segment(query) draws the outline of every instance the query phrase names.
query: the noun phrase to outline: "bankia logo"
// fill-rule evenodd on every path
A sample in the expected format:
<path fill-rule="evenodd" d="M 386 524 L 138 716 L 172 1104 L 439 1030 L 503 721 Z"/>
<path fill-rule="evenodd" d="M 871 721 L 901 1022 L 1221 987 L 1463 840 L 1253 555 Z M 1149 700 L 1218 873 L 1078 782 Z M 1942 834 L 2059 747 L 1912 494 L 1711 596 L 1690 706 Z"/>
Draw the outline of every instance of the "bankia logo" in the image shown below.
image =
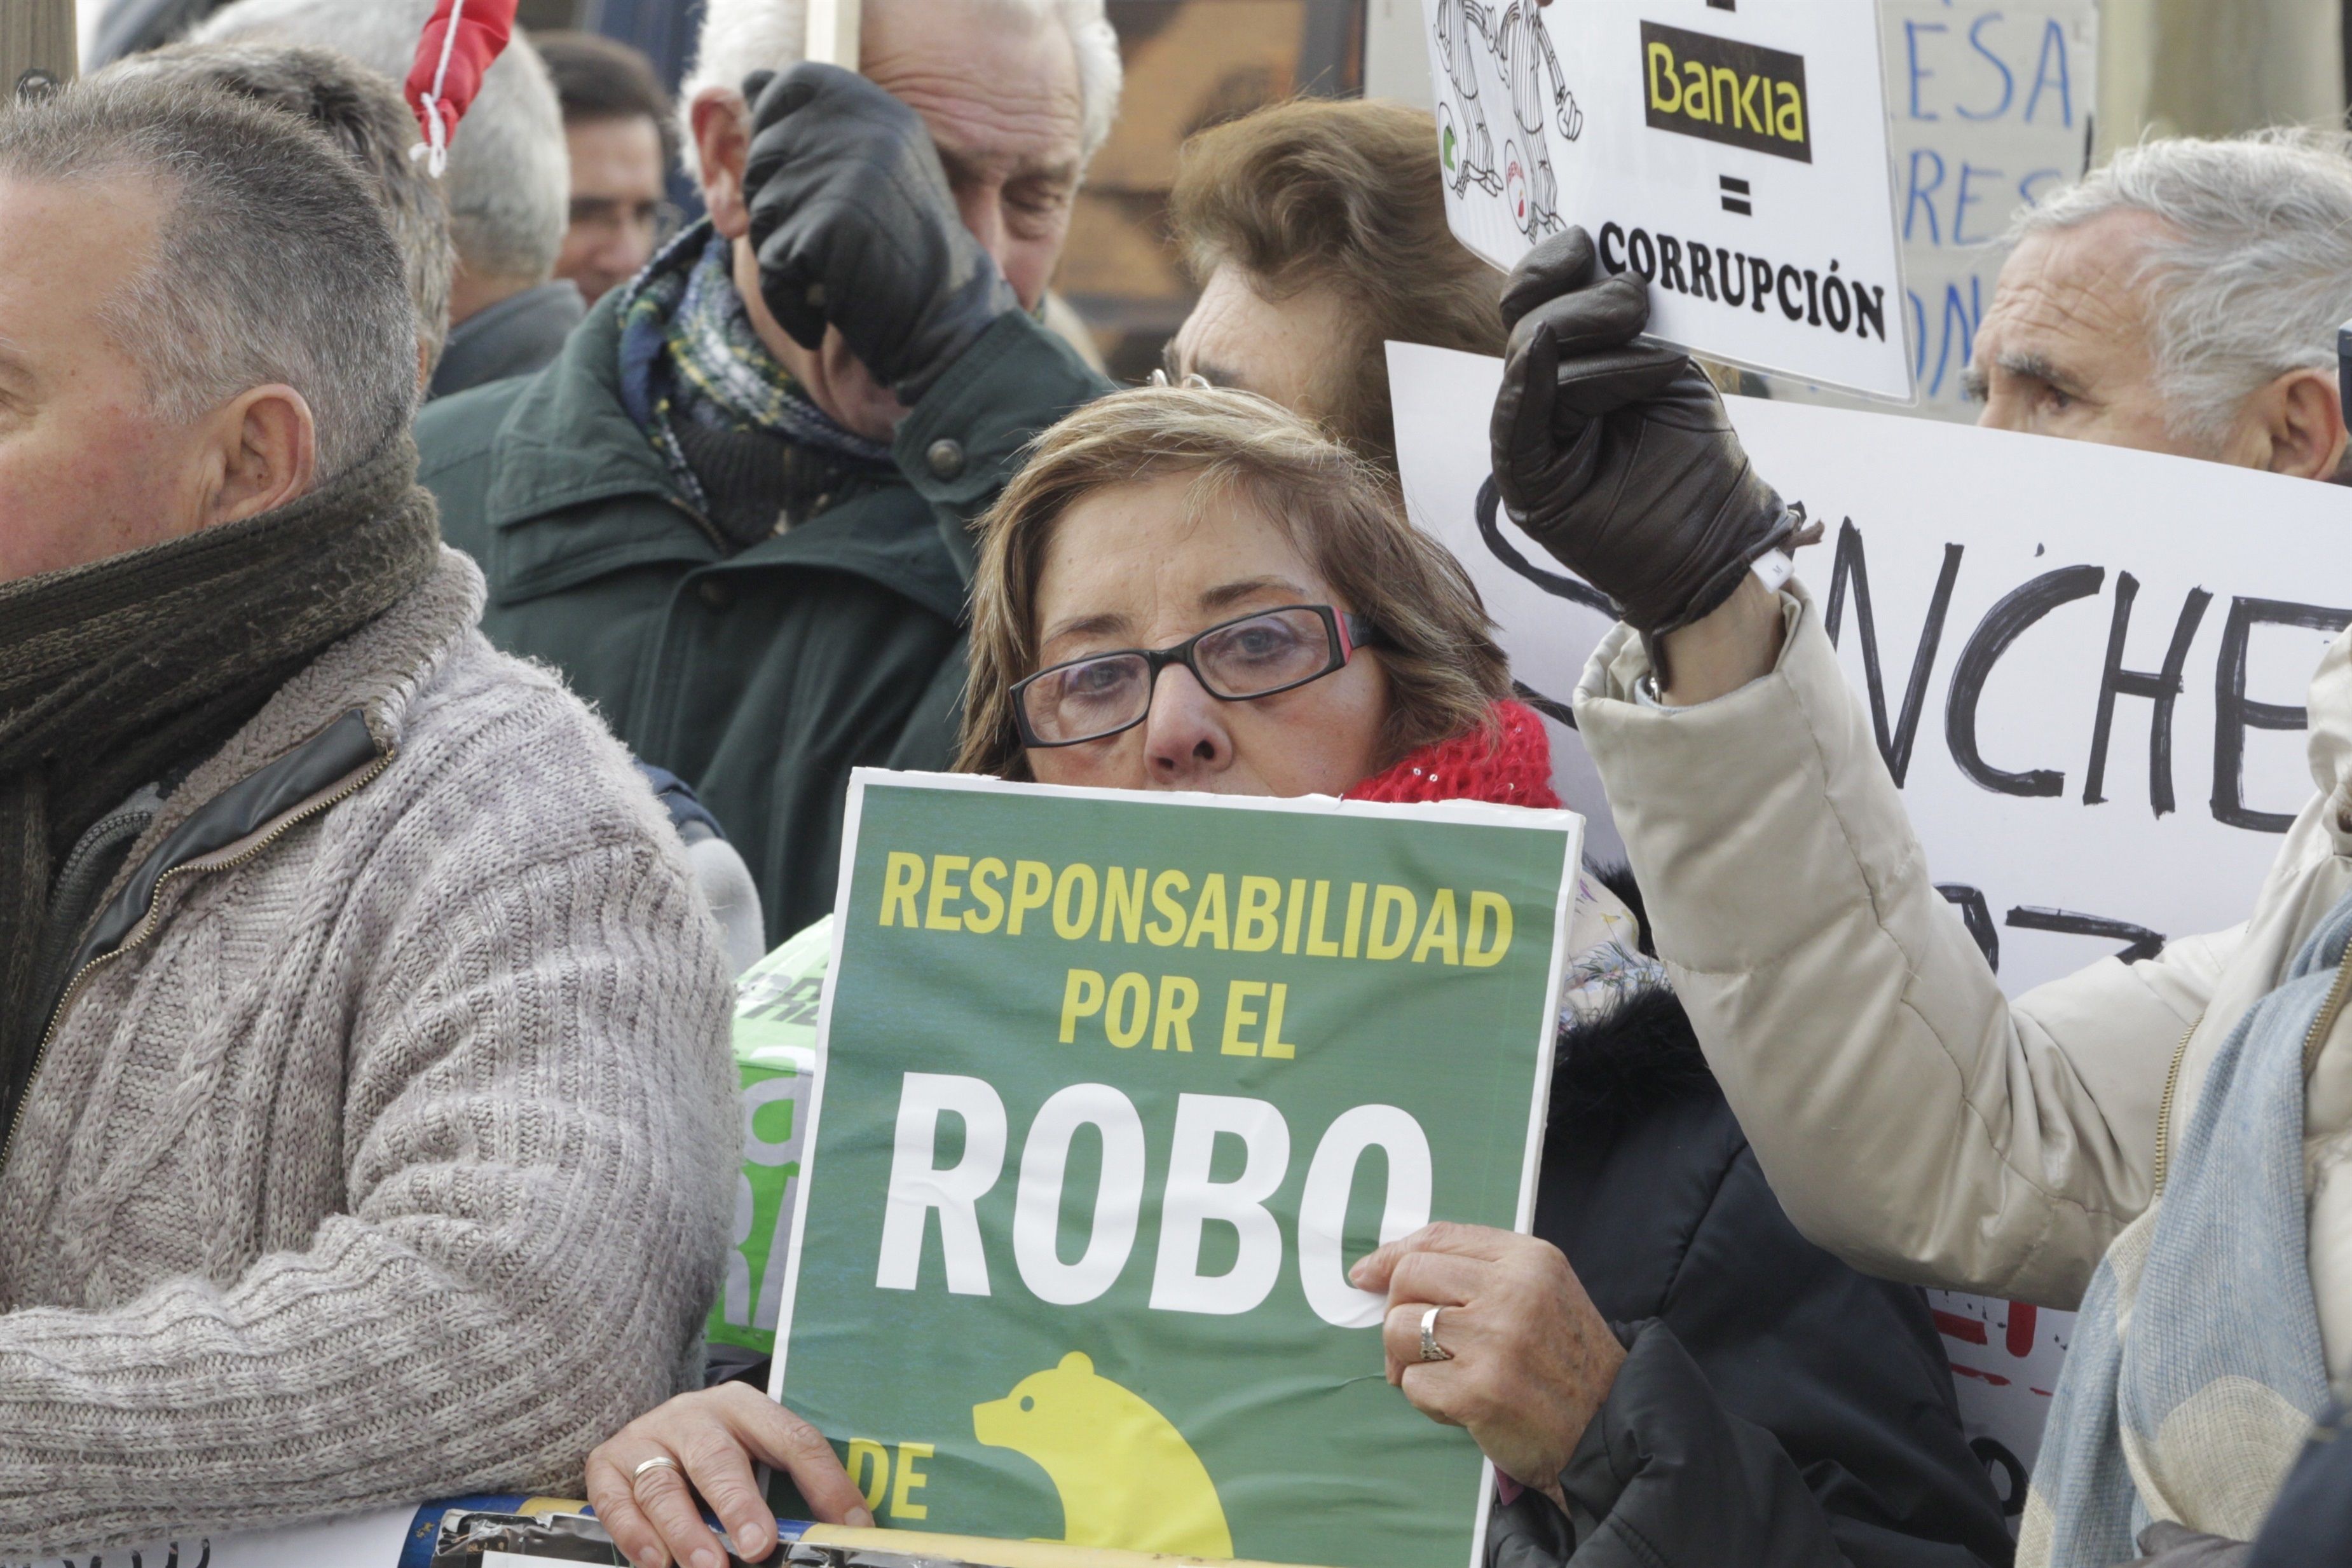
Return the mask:
<path fill-rule="evenodd" d="M 1644 21 L 1641 25 L 1646 123 L 1651 127 L 1810 163 L 1811 157 L 1803 57 L 1800 55 Z"/>

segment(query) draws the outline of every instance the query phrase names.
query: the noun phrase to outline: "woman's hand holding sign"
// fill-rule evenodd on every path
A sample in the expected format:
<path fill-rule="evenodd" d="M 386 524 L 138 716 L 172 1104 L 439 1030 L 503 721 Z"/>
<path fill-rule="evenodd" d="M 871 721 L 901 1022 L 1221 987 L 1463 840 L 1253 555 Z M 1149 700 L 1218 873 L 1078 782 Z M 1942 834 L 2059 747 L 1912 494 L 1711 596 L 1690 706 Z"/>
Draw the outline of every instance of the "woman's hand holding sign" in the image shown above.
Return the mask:
<path fill-rule="evenodd" d="M 1465 1427 L 1499 1470 L 1561 1502 L 1559 1478 L 1607 1396 L 1626 1354 L 1557 1247 L 1538 1239 L 1491 1228 L 1437 1222 L 1374 1251 L 1350 1270 L 1357 1288 L 1388 1294 L 1382 1337 L 1388 1379 L 1417 1408 L 1439 1422 Z M 1444 1359 L 1425 1360 L 1423 1322 L 1433 1307 L 1439 1314 L 1430 1332 Z"/>

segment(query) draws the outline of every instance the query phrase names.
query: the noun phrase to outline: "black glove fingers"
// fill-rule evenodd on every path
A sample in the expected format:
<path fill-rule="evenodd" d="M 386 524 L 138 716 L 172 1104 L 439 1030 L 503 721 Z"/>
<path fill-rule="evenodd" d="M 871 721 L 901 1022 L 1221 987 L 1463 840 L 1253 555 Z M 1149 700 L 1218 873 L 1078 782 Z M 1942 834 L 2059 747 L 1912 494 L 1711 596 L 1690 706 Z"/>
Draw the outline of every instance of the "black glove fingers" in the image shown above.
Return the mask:
<path fill-rule="evenodd" d="M 761 294 L 780 324 L 797 341 L 814 349 L 833 326 L 876 380 L 912 398 L 1017 300 L 964 224 L 931 134 L 915 110 L 855 72 L 805 62 L 771 79 L 747 78 L 745 90 L 757 93 L 743 187 L 753 243 L 761 266 Z"/>
<path fill-rule="evenodd" d="M 757 248 L 761 296 L 772 315 L 797 344 L 813 350 L 820 347 L 827 323 L 826 294 L 828 280 L 819 267 L 824 258 L 811 254 L 798 240 L 802 231 L 782 227 Z"/>
<path fill-rule="evenodd" d="M 1570 227 L 1538 243 L 1513 269 L 1500 304 L 1507 334 L 1531 308 L 1587 285 L 1596 273 L 1596 254 L 1589 235 L 1580 227 Z"/>
<path fill-rule="evenodd" d="M 1490 423 L 1490 443 L 1498 459 L 1496 473 L 1500 496 L 1516 516 L 1528 505 L 1523 480 L 1542 486 L 1541 474 L 1554 444 L 1551 432 L 1557 392 L 1559 358 L 1556 343 L 1548 333 L 1539 331 L 1516 338 L 1506 362 L 1504 379 Z"/>
<path fill-rule="evenodd" d="M 1556 449 L 1546 482 L 1551 493 L 1580 496 L 1587 498 L 1540 517 L 1515 519 L 1558 559 L 1581 574 L 1584 569 L 1579 561 L 1591 562 L 1597 549 L 1606 554 L 1610 517 L 1590 499 L 1608 454 L 1608 436 L 1601 422 L 1591 422 L 1577 438 Z"/>
<path fill-rule="evenodd" d="M 1539 331 L 1549 333 L 1558 343 L 1559 358 L 1566 362 L 1631 345 L 1647 324 L 1647 299 L 1638 280 L 1612 279 L 1538 305 L 1521 319 L 1510 336 L 1515 342 Z"/>
<path fill-rule="evenodd" d="M 1688 369 L 1688 361 L 1680 351 L 1661 346 L 1635 344 L 1620 350 L 1583 357 L 1565 363 L 1559 374 L 1559 408 L 1587 418 L 1601 416 L 1635 402 L 1643 402 L 1672 386 Z"/>
<path fill-rule="evenodd" d="M 835 78 L 863 80 L 840 68 L 804 61 L 781 74 L 764 69 L 749 74 L 743 84 L 743 93 L 751 109 L 752 134 L 756 136 L 806 107 L 836 85 Z"/>

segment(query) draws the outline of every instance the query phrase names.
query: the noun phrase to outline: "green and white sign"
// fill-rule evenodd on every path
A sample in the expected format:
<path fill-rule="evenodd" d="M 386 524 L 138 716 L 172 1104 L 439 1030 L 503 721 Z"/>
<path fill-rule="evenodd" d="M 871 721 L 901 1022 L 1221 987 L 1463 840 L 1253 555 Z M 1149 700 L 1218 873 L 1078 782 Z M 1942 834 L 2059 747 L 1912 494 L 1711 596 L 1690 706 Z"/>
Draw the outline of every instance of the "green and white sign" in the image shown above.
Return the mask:
<path fill-rule="evenodd" d="M 832 946 L 831 922 L 826 919 L 793 936 L 739 977 L 732 1043 L 739 1073 L 742 1153 L 726 1275 L 706 1328 L 709 1340 L 771 1353 L 783 1285 L 789 1275 L 789 1239 L 805 1145 L 804 1133 L 818 1049 L 821 1000 Z"/>
<path fill-rule="evenodd" d="M 1576 816 L 1465 803 L 1416 807 L 1075 789 L 861 769 L 853 782 L 806 1169 L 797 1186 L 793 1276 L 781 1302 L 774 1392 L 833 1440 L 884 1525 L 1186 1554 L 1373 1568 L 1477 1563 L 1492 1481 L 1473 1441 L 1414 1411 L 1382 1377 L 1381 1300 L 1349 1284 L 1349 1263 L 1434 1218 L 1524 1229 L 1531 1216 L 1567 919 L 1581 833 Z"/>

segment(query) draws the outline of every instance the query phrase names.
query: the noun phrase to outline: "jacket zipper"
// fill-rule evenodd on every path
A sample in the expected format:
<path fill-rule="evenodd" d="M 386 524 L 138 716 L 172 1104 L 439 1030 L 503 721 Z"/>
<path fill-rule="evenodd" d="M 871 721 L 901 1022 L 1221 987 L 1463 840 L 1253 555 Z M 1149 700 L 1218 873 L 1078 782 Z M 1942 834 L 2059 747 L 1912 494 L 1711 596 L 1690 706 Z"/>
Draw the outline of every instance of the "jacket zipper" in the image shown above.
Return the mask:
<path fill-rule="evenodd" d="M 156 879 L 139 925 L 120 946 L 90 958 L 72 976 L 51 1012 L 25 1081 L 25 1087 L 0 1143 L 0 1172 L 4 1172 L 47 1051 L 83 982 L 99 968 L 146 942 L 154 933 L 153 916 L 167 886 L 185 873 L 233 871 L 249 862 L 291 829 L 336 806 L 373 781 L 393 763 L 397 748 L 386 752 L 340 788 L 282 818 L 232 859 L 215 862 L 203 858 L 167 870 Z"/>
<path fill-rule="evenodd" d="M 2347 944 L 2336 969 L 2332 984 L 2306 1033 L 2302 1050 L 2302 1071 L 2306 1081 L 2314 1068 L 2318 1048 L 2352 995 L 2352 944 Z M 2160 1103 L 2154 1165 L 2154 1198 L 2162 1195 L 2168 1175 L 2170 1120 L 2187 1048 L 2204 1015 L 2200 1012 L 2198 1019 L 2183 1036 L 2173 1056 Z"/>
<path fill-rule="evenodd" d="M 2352 943 L 2347 943 L 2327 996 L 2306 1034 L 2303 1049 L 2302 1070 L 2306 1080 L 2314 1069 L 2318 1047 L 2352 994 Z"/>
<path fill-rule="evenodd" d="M 2151 1204 L 2162 1195 L 2168 1176 L 2170 1120 L 2179 1078 L 2189 1043 L 2206 1015 L 2202 1010 L 2184 1033 L 2173 1054 L 2160 1100 L 2154 1163 Z"/>

